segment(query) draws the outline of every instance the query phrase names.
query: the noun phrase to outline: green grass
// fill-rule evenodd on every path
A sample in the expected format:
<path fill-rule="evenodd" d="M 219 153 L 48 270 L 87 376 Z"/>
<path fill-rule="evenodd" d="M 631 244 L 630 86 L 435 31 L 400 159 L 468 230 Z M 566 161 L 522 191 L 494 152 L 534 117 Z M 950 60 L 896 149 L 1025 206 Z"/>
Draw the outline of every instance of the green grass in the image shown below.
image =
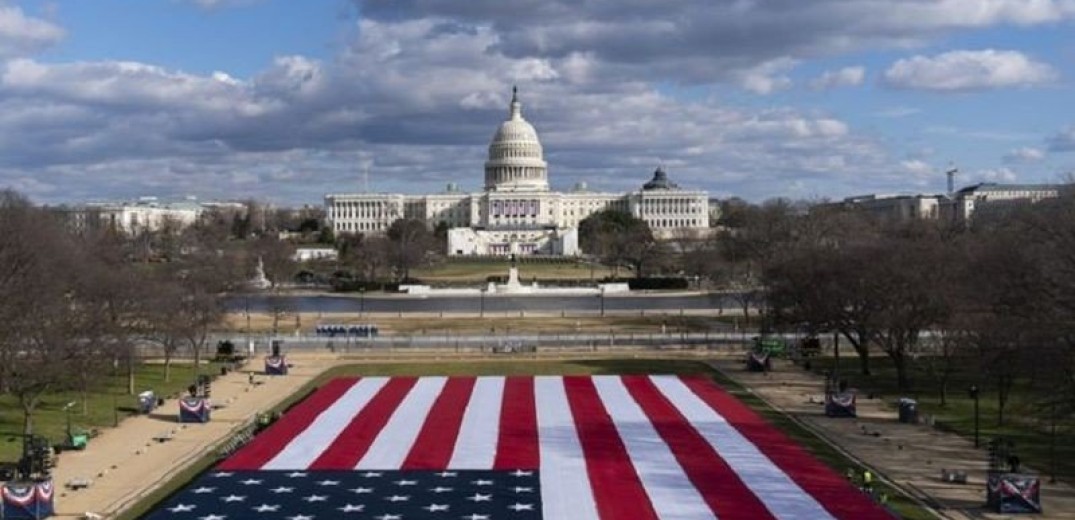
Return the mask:
<path fill-rule="evenodd" d="M 1050 440 L 1048 413 L 1044 418 L 1034 402 L 1039 398 L 1030 392 L 1027 381 L 1017 382 L 1005 411 L 1005 425 L 997 426 L 997 393 L 990 381 L 979 374 L 973 361 L 961 362 L 962 369 L 953 375 L 949 386 L 947 405 L 941 406 L 939 396 L 939 382 L 929 376 L 921 365 L 913 367 L 911 374 L 913 391 L 902 393 L 897 388 L 894 368 L 888 358 L 875 357 L 871 359 L 871 376 L 860 375 L 857 357 L 841 358 L 840 377 L 847 380 L 849 385 L 863 392 L 874 393 L 893 405 L 898 398 L 904 396 L 918 400 L 919 413 L 934 416 L 938 427 L 952 431 L 972 440 L 974 432 L 974 401 L 969 397 L 968 388 L 974 383 L 981 388 L 979 396 L 979 431 L 983 460 L 987 456 L 984 449 L 991 438 L 1002 437 L 1015 442 L 1015 450 L 1024 465 L 1045 476 L 1051 476 L 1052 463 L 1056 462 L 1056 478 L 1068 481 L 1075 480 L 1075 432 L 1072 428 L 1072 418 L 1060 418 L 1056 443 L 1055 457 L 1050 455 Z M 812 360 L 812 368 L 821 374 L 833 366 L 831 357 Z"/>
<path fill-rule="evenodd" d="M 580 375 L 665 373 L 709 376 L 794 439 L 825 463 L 841 474 L 848 468 L 855 468 L 860 474 L 862 468 L 784 414 L 769 408 L 765 403 L 733 381 L 701 362 L 689 360 L 649 359 L 619 359 L 615 360 L 533 361 L 501 361 L 461 363 L 387 363 L 347 365 L 333 368 L 309 383 L 283 401 L 275 410 L 284 411 L 305 398 L 319 386 L 332 378 L 344 376 L 495 375 Z M 196 476 L 213 465 L 217 460 L 215 456 L 207 456 L 169 482 L 166 486 L 149 495 L 120 516 L 118 520 L 132 520 L 140 517 L 187 484 Z M 905 518 L 912 520 L 934 519 L 931 514 L 897 492 L 884 486 L 878 486 L 879 491 L 890 495 L 889 506 Z"/>
<path fill-rule="evenodd" d="M 65 442 L 67 414 L 62 408 L 69 402 L 77 402 L 72 408 L 70 416 L 73 429 L 81 428 L 86 430 L 113 427 L 116 422 L 136 413 L 137 409 L 137 396 L 127 394 L 127 380 L 122 368 L 115 374 L 105 374 L 100 383 L 88 396 L 84 414 L 81 397 L 76 392 L 61 392 L 46 394 L 34 414 L 34 433 L 46 436 L 53 445 Z M 170 382 L 164 383 L 164 366 L 157 364 L 144 364 L 136 369 L 136 391 L 154 390 L 158 396 L 176 395 L 185 390 L 194 380 L 193 365 L 172 365 Z M 23 415 L 21 407 L 13 396 L 3 394 L 0 398 L 0 443 L 0 460 L 15 462 L 22 455 L 22 439 L 19 435 L 23 430 Z M 211 363 L 202 365 L 202 373 L 219 374 L 219 365 Z M 93 449 L 92 439 L 86 449 Z"/>
<path fill-rule="evenodd" d="M 415 269 L 411 271 L 411 276 L 429 282 L 484 282 L 488 276 L 507 276 L 509 264 L 506 260 L 497 262 L 448 262 L 429 267 Z M 566 279 L 588 281 L 592 278 L 596 281 L 613 274 L 612 270 L 603 266 L 595 266 L 592 271 L 588 264 L 576 263 L 538 263 L 525 262 L 517 264 L 520 281 L 527 282 L 536 277 L 539 282 L 543 279 Z M 619 272 L 620 276 L 630 276 L 629 272 L 622 269 Z"/>

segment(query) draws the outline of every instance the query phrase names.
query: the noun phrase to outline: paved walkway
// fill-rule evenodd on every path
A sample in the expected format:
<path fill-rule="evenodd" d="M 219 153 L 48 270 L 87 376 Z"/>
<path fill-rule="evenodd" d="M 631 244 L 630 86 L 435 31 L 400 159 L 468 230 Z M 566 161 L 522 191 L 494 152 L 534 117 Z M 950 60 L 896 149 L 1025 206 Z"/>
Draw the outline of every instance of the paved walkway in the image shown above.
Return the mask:
<path fill-rule="evenodd" d="M 177 423 L 178 404 L 176 399 L 168 400 L 153 413 L 124 420 L 118 428 L 108 429 L 91 441 L 86 451 L 61 452 L 54 476 L 57 492 L 55 501 L 57 518 L 82 518 L 88 511 L 107 518 L 124 507 L 131 505 L 147 492 L 166 482 L 176 473 L 212 449 L 233 430 L 247 423 L 260 411 L 267 410 L 295 392 L 303 385 L 337 362 L 334 357 L 311 355 L 289 355 L 288 360 L 293 366 L 289 375 L 276 377 L 255 376 L 261 384 L 249 385 L 247 371 L 233 372 L 215 379 L 212 385 L 212 402 L 223 407 L 212 411 L 211 422 L 203 424 Z M 77 479 L 91 482 L 88 487 L 76 490 L 66 489 L 65 484 Z M 248 369 L 260 371 L 260 365 L 248 365 Z M 171 438 L 163 441 L 156 438 Z"/>
<path fill-rule="evenodd" d="M 893 482 L 934 507 L 946 518 L 960 519 L 971 518 L 1028 518 L 1024 515 L 1002 515 L 986 512 L 982 506 L 985 501 L 986 451 L 974 449 L 972 441 L 928 426 L 898 423 L 895 407 L 878 400 L 860 398 L 857 402 L 858 419 L 827 418 L 823 412 L 824 382 L 822 378 L 782 360 L 777 360 L 770 374 L 747 372 L 741 358 L 712 361 L 713 365 L 776 407 L 790 414 Z M 1033 518 L 1075 519 L 1075 489 L 1065 484 L 1048 484 L 1043 477 L 1041 490 L 1044 513 Z M 942 469 L 967 471 L 968 484 L 943 483 L 940 478 Z"/>

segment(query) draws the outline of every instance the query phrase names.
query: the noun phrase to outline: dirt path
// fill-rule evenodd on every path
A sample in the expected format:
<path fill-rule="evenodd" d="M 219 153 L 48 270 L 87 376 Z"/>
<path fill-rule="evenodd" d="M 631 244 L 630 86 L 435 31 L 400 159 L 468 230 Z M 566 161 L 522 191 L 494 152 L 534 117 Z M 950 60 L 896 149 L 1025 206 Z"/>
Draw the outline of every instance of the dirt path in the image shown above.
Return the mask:
<path fill-rule="evenodd" d="M 245 424 L 259 412 L 271 408 L 338 361 L 331 357 L 299 354 L 288 358 L 293 367 L 287 376 L 271 377 L 256 375 L 261 384 L 249 385 L 247 371 L 232 372 L 215 380 L 212 385 L 212 402 L 223 407 L 212 411 L 211 422 L 203 424 L 181 424 L 177 422 L 178 404 L 174 399 L 168 400 L 152 414 L 126 419 L 118 428 L 108 429 L 91 441 L 86 451 L 61 453 L 53 478 L 57 488 L 55 503 L 57 518 L 81 518 L 88 512 L 108 517 L 170 479 L 177 472 L 209 451 L 233 430 Z M 70 490 L 64 485 L 77 479 L 89 481 L 90 486 L 77 490 Z M 247 369 L 260 371 L 260 365 L 248 365 Z M 171 439 L 159 442 L 158 437 Z"/>
<path fill-rule="evenodd" d="M 886 478 L 935 508 L 946 518 L 1025 518 L 1025 515 L 1001 515 L 987 512 L 982 507 L 985 502 L 986 451 L 973 448 L 972 442 L 956 435 L 925 426 L 898 423 L 896 409 L 880 400 L 859 398 L 857 402 L 858 418 L 826 418 L 823 412 L 824 382 L 822 378 L 779 359 L 769 374 L 747 372 L 741 359 L 714 360 L 711 364 L 774 406 L 788 413 Z M 1075 489 L 1065 484 L 1049 484 L 1043 477 L 1041 490 L 1044 513 L 1034 518 L 1075 519 Z M 967 471 L 968 484 L 943 483 L 940 478 L 942 469 Z"/>

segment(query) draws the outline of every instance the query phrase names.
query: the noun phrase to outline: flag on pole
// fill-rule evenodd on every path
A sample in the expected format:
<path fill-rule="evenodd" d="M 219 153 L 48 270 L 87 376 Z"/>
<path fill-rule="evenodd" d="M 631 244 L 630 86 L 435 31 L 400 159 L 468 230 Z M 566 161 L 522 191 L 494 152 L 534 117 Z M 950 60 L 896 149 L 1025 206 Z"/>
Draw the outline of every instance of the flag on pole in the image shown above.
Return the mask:
<path fill-rule="evenodd" d="M 341 518 L 410 519 L 414 518 L 521 519 L 846 519 L 865 520 L 893 518 L 890 514 L 732 396 L 702 377 L 642 376 L 378 377 L 332 379 L 257 438 L 154 511 L 148 519 L 193 519 L 276 518 L 298 520 Z"/>

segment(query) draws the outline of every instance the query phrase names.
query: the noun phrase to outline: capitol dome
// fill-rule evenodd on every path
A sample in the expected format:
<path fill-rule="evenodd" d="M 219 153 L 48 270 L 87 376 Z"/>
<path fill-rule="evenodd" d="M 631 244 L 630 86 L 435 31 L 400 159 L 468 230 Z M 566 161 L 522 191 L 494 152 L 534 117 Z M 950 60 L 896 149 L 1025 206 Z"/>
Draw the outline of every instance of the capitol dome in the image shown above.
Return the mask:
<path fill-rule="evenodd" d="M 548 191 L 547 165 L 543 158 L 543 150 L 534 127 L 522 117 L 521 105 L 517 97 L 517 90 L 513 87 L 513 96 L 511 101 L 509 118 L 500 124 L 489 147 L 488 159 L 485 163 L 485 191 Z"/>

